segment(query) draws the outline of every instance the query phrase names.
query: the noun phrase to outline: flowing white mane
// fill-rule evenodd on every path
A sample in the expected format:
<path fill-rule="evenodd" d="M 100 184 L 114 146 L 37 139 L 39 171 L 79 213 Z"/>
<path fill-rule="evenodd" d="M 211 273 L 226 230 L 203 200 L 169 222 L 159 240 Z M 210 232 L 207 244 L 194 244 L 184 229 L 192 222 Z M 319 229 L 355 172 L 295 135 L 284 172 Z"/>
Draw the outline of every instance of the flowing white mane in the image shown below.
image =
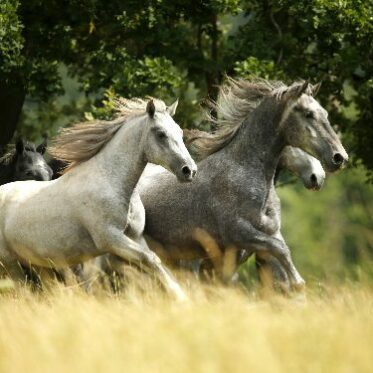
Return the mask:
<path fill-rule="evenodd" d="M 68 164 L 67 171 L 78 164 L 88 160 L 98 153 L 113 137 L 118 130 L 131 118 L 145 114 L 148 99 L 142 99 L 136 98 L 132 99 L 118 98 L 115 102 L 116 118 L 110 121 L 96 120 L 77 123 L 70 127 L 61 129 L 57 137 L 52 142 L 52 146 L 48 152 L 56 159 Z M 153 99 L 157 111 L 162 112 L 166 110 L 166 104 L 161 100 L 157 99 Z"/>

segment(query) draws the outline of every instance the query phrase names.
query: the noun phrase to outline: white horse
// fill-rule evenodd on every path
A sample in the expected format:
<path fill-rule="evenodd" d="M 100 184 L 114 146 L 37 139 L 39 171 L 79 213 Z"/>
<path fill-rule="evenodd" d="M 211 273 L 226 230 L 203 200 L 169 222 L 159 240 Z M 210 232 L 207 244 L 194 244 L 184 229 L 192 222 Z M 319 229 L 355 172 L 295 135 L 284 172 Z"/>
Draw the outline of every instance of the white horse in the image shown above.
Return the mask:
<path fill-rule="evenodd" d="M 175 174 L 180 181 L 191 181 L 196 173 L 196 164 L 190 156 L 182 140 L 182 131 L 172 118 L 177 106 L 177 101 L 168 108 L 162 101 L 122 100 L 117 104 L 121 115 L 113 121 L 98 121 L 78 124 L 70 128 L 64 129 L 56 139 L 51 152 L 53 156 L 70 164 L 63 176 L 56 180 L 42 182 L 28 181 L 11 183 L 0 187 L 0 260 L 10 275 L 17 262 L 44 267 L 61 268 L 78 263 L 105 253 L 110 253 L 128 261 L 134 262 L 156 272 L 165 287 L 179 299 L 185 299 L 184 292 L 164 267 L 156 254 L 149 249 L 141 234 L 135 240 L 125 235 L 123 231 L 128 219 L 130 200 L 139 178 L 148 162 L 160 164 Z"/>

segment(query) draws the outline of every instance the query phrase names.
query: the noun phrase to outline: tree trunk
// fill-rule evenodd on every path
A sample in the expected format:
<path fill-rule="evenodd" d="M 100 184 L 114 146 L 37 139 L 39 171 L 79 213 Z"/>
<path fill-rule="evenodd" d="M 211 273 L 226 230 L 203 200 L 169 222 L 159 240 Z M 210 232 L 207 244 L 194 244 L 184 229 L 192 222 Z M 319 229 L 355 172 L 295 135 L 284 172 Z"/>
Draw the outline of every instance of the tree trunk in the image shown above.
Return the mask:
<path fill-rule="evenodd" d="M 25 98 L 25 90 L 22 84 L 15 83 L 11 85 L 1 80 L 0 81 L 0 149 L 0 153 L 3 151 L 5 146 L 9 143 L 12 138 L 17 126 L 22 109 Z"/>
<path fill-rule="evenodd" d="M 212 28 L 210 36 L 211 38 L 211 56 L 212 66 L 210 67 L 210 71 L 206 72 L 206 79 L 207 85 L 208 95 L 211 100 L 216 101 L 218 94 L 218 86 L 220 82 L 219 76 L 218 55 L 218 41 L 219 41 L 218 18 L 217 14 L 214 13 L 212 17 L 211 24 Z M 214 109 L 211 113 L 211 116 L 215 118 L 218 116 Z M 214 125 L 211 125 L 211 131 L 216 129 Z"/>

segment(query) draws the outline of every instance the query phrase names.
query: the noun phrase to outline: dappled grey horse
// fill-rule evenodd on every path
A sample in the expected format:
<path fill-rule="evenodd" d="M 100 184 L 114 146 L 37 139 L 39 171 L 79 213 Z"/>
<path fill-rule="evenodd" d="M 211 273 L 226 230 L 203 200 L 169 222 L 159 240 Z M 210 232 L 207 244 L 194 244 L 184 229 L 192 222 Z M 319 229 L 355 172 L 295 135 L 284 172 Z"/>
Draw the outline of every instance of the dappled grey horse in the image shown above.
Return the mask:
<path fill-rule="evenodd" d="M 317 159 L 300 149 L 287 146 L 281 155 L 277 169 L 276 175 L 273 186 L 269 194 L 266 214 L 277 220 L 278 231 L 273 236 L 283 240 L 281 229 L 281 204 L 275 188 L 276 179 L 283 170 L 288 170 L 296 176 L 302 181 L 305 188 L 316 191 L 320 190 L 323 185 L 325 178 L 325 172 L 321 164 Z M 261 281 L 269 286 L 278 285 L 286 292 L 290 287 L 289 281 L 286 273 L 276 258 L 264 255 L 262 257 L 259 252 L 256 256 L 256 264 Z M 242 251 L 238 257 L 237 266 L 246 261 L 249 255 L 248 252 Z"/>
<path fill-rule="evenodd" d="M 306 82 L 295 83 L 290 86 L 264 81 L 236 81 L 230 80 L 221 88 L 217 108 L 218 115 L 217 132 L 196 139 L 193 143 L 202 160 L 198 165 L 199 171 L 195 181 L 189 185 L 178 184 L 167 172 L 158 173 L 151 184 L 139 185 L 138 190 L 146 210 L 146 220 L 145 233 L 151 248 L 166 257 L 190 260 L 207 257 L 204 239 L 200 236 L 205 233 L 208 242 L 211 238 L 222 252 L 229 247 L 258 253 L 262 256 L 273 256 L 280 262 L 293 288 L 303 288 L 304 282 L 293 264 L 289 249 L 282 237 L 274 237 L 279 230 L 279 222 L 267 210 L 268 204 L 280 155 L 286 145 L 300 148 L 316 157 L 330 173 L 340 169 L 348 159 L 347 154 L 330 124 L 327 113 L 313 97 L 318 88 Z"/>
<path fill-rule="evenodd" d="M 25 142 L 20 139 L 16 143 L 14 148 L 0 158 L 0 185 L 15 181 L 28 180 L 46 181 L 51 179 L 52 175 L 52 171 L 44 158 L 44 154 L 47 146 L 46 140 L 36 147 L 33 143 Z"/>
<path fill-rule="evenodd" d="M 133 239 L 123 233 L 130 213 L 128 208 L 133 191 L 142 172 L 148 161 L 162 165 L 175 174 L 180 181 L 188 182 L 192 180 L 196 172 L 196 166 L 189 154 L 182 140 L 182 131 L 172 118 L 178 102 L 168 107 L 160 100 L 146 102 L 140 99 L 128 100 L 121 99 L 117 106 L 120 116 L 112 121 L 96 121 L 77 124 L 69 128 L 63 129 L 55 141 L 51 153 L 56 158 L 69 163 L 69 166 L 61 177 L 56 180 L 42 182 L 30 181 L 10 183 L 0 187 L 0 260 L 8 272 L 17 267 L 17 262 L 43 267 L 61 268 L 72 265 L 105 253 L 110 253 L 137 264 L 158 275 L 164 286 L 178 299 L 185 299 L 184 292 L 164 267 L 156 254 L 149 249 L 141 235 Z"/>
<path fill-rule="evenodd" d="M 282 152 L 279 161 L 276 172 L 275 181 L 283 170 L 289 171 L 303 182 L 304 187 L 311 190 L 320 190 L 325 180 L 325 172 L 317 159 L 298 148 L 294 148 L 290 146 L 286 146 Z M 272 256 L 261 256 L 259 251 L 256 255 L 256 263 L 260 279 L 271 287 L 273 284 L 280 285 L 282 289 L 287 290 L 289 286 L 286 273 L 282 268 L 277 259 Z M 230 280 L 230 273 L 223 273 L 222 268 L 214 268 L 214 262 L 209 259 L 199 259 L 201 260 L 189 262 L 182 262 L 183 266 L 190 269 L 199 274 L 202 273 L 211 277 L 213 269 L 219 277 L 224 275 L 226 280 Z M 267 203 L 266 214 L 270 216 L 277 221 L 278 231 L 274 236 L 281 237 L 281 204 L 274 185 L 270 191 Z M 140 184 L 153 182 L 151 175 L 157 173 L 164 172 L 161 168 L 157 166 L 149 164 L 145 170 L 140 182 Z M 242 249 L 237 256 L 236 266 L 232 266 L 231 270 L 235 271 L 239 265 L 245 262 L 252 253 Z M 186 136 L 186 143 L 191 146 L 195 135 L 195 131 L 183 131 Z M 224 266 L 223 262 L 219 261 L 220 266 Z"/>

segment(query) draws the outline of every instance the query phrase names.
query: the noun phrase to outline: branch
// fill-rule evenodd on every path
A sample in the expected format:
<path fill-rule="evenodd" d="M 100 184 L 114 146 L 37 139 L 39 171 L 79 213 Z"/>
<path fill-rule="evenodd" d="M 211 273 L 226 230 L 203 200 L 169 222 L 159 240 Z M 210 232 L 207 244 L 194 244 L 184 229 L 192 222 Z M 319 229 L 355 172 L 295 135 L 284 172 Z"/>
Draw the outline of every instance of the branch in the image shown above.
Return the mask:
<path fill-rule="evenodd" d="M 280 42 L 281 41 L 283 37 L 283 34 L 281 29 L 279 25 L 276 21 L 274 17 L 273 10 L 271 6 L 269 13 L 269 16 L 271 21 L 273 25 L 277 31 Z M 277 60 L 276 64 L 280 64 L 282 60 L 283 56 L 283 47 L 281 46 L 279 54 Z"/>

